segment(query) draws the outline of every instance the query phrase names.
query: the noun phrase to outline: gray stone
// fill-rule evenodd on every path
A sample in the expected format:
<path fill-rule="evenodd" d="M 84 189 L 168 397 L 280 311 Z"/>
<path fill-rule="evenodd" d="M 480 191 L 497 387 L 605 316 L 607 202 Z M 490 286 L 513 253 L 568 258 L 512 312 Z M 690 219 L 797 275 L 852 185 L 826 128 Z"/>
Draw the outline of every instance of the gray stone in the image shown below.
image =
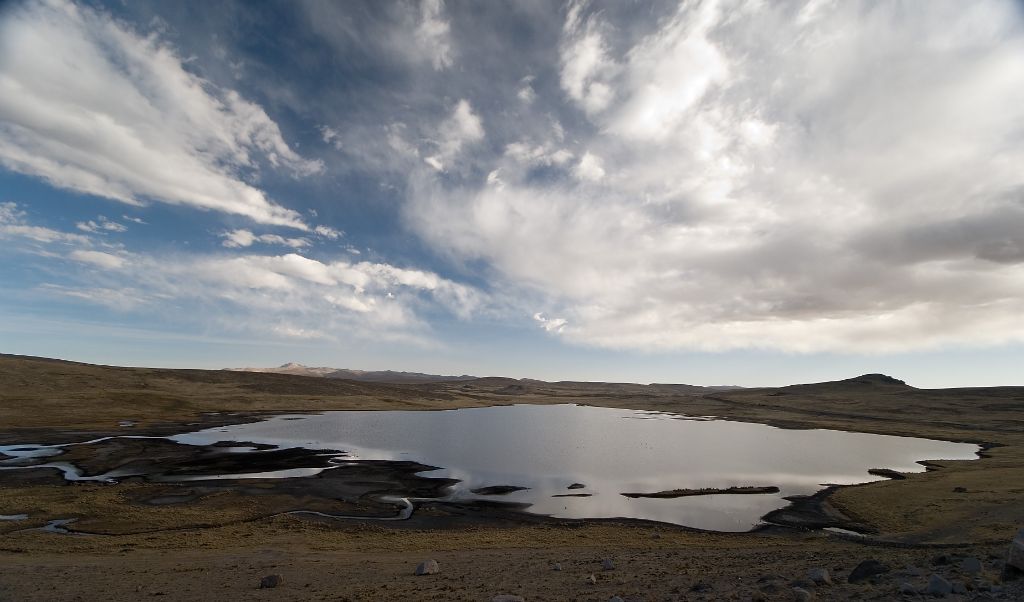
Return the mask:
<path fill-rule="evenodd" d="M 961 561 L 960 570 L 968 574 L 975 575 L 981 573 L 983 569 L 982 563 L 978 558 L 968 557 Z"/>
<path fill-rule="evenodd" d="M 507 594 L 500 594 L 492 597 L 490 602 L 526 602 L 522 596 Z"/>
<path fill-rule="evenodd" d="M 794 600 L 797 602 L 811 602 L 814 598 L 812 593 L 802 588 L 797 587 L 792 589 Z"/>
<path fill-rule="evenodd" d="M 1007 555 L 1006 566 L 1012 567 L 1018 571 L 1024 571 L 1024 527 L 1016 535 L 1012 541 Z"/>
<path fill-rule="evenodd" d="M 615 568 L 614 562 L 610 559 L 606 559 L 602 560 L 602 570 L 607 571 L 614 570 Z"/>
<path fill-rule="evenodd" d="M 260 580 L 259 589 L 270 589 L 275 588 L 283 584 L 284 580 L 282 576 L 277 574 L 273 574 L 265 576 Z"/>
<path fill-rule="evenodd" d="M 908 582 L 901 582 L 898 589 L 901 594 L 906 595 L 917 595 L 917 588 L 912 584 Z"/>
<path fill-rule="evenodd" d="M 415 570 L 415 575 L 419 576 L 430 575 L 438 573 L 440 569 L 436 560 L 430 559 L 419 564 Z"/>
<path fill-rule="evenodd" d="M 848 583 L 858 583 L 868 579 L 873 576 L 889 572 L 891 568 L 876 560 L 872 559 L 868 559 L 863 561 L 852 570 L 848 577 Z"/>
<path fill-rule="evenodd" d="M 586 579 L 587 582 L 591 584 L 595 584 L 597 583 L 597 579 L 595 575 L 594 574 L 590 574 Z"/>
<path fill-rule="evenodd" d="M 967 594 L 967 587 L 963 582 L 959 581 L 955 581 L 952 583 L 953 589 L 953 593 L 960 595 Z"/>
<path fill-rule="evenodd" d="M 833 583 L 829 571 L 824 568 L 814 568 L 808 571 L 808 578 L 817 585 L 832 585 Z"/>
<path fill-rule="evenodd" d="M 924 593 L 931 596 L 945 597 L 953 592 L 953 587 L 951 583 L 940 575 L 936 574 L 932 574 L 926 587 Z"/>
<path fill-rule="evenodd" d="M 624 601 L 621 597 L 617 596 L 614 596 L 610 598 L 608 602 L 624 602 Z"/>
<path fill-rule="evenodd" d="M 552 570 L 555 571 L 561 571 L 562 569 L 562 567 L 560 563 L 556 563 L 552 566 Z"/>

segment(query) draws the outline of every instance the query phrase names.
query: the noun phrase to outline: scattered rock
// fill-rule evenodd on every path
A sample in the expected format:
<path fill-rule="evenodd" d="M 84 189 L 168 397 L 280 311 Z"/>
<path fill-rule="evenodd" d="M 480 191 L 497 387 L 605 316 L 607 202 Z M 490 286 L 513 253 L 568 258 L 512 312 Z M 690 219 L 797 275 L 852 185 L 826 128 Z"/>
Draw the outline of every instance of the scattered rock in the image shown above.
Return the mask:
<path fill-rule="evenodd" d="M 932 558 L 931 564 L 935 566 L 943 566 L 949 564 L 951 558 L 947 555 L 940 555 Z"/>
<path fill-rule="evenodd" d="M 561 571 L 562 569 L 562 567 L 560 563 L 556 563 L 552 566 L 552 570 L 555 571 Z"/>
<path fill-rule="evenodd" d="M 954 493 L 966 493 L 967 489 L 964 487 L 955 487 L 953 490 Z"/>
<path fill-rule="evenodd" d="M 621 597 L 617 596 L 614 596 L 610 598 L 608 602 L 624 602 L 624 601 Z"/>
<path fill-rule="evenodd" d="M 924 593 L 931 596 L 945 597 L 953 592 L 953 586 L 948 580 L 937 574 L 932 574 L 926 587 Z"/>
<path fill-rule="evenodd" d="M 700 593 L 705 593 L 713 590 L 713 588 L 710 584 L 703 582 L 696 582 L 690 589 L 691 592 Z"/>
<path fill-rule="evenodd" d="M 569 489 L 580 489 L 585 488 L 585 485 L 581 483 L 572 483 L 566 488 Z"/>
<path fill-rule="evenodd" d="M 794 599 L 798 602 L 810 602 L 813 598 L 813 594 L 805 589 L 796 587 L 792 590 Z"/>
<path fill-rule="evenodd" d="M 969 557 L 962 560 L 960 567 L 961 571 L 971 575 L 975 575 L 981 573 L 983 569 L 982 562 L 977 558 L 973 557 Z"/>
<path fill-rule="evenodd" d="M 614 563 L 611 559 L 605 558 L 607 559 L 602 560 L 602 570 L 606 571 L 610 571 L 615 569 Z"/>
<path fill-rule="evenodd" d="M 416 568 L 415 575 L 420 576 L 435 574 L 439 572 L 439 566 L 436 560 L 430 559 L 419 564 Z"/>
<path fill-rule="evenodd" d="M 597 579 L 595 575 L 594 574 L 590 574 L 586 579 L 587 582 L 591 584 L 595 584 L 597 583 Z"/>
<path fill-rule="evenodd" d="M 953 593 L 960 595 L 967 594 L 967 587 L 963 582 L 959 581 L 955 581 L 952 583 L 953 589 Z"/>
<path fill-rule="evenodd" d="M 863 561 L 852 570 L 848 578 L 848 583 L 858 583 L 876 575 L 890 572 L 890 567 L 874 559 L 869 559 Z"/>
<path fill-rule="evenodd" d="M 901 582 L 898 588 L 899 593 L 905 595 L 917 595 L 917 588 L 912 584 L 908 582 Z"/>
<path fill-rule="evenodd" d="M 282 576 L 277 574 L 273 574 L 265 576 L 260 580 L 259 589 L 270 589 L 275 588 L 283 584 L 284 580 Z"/>
<path fill-rule="evenodd" d="M 507 594 L 500 594 L 492 597 L 490 602 L 526 602 L 522 596 Z"/>
<path fill-rule="evenodd" d="M 824 568 L 813 568 L 808 573 L 808 578 L 816 584 L 819 585 L 832 585 L 833 583 L 829 571 Z"/>

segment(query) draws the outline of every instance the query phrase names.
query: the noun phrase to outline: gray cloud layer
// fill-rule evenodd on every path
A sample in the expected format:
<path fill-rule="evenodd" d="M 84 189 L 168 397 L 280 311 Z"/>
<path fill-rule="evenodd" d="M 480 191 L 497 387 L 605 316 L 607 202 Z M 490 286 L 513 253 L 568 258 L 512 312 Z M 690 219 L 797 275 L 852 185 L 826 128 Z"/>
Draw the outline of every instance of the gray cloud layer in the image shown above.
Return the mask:
<path fill-rule="evenodd" d="M 716 349 L 766 347 L 797 351 L 900 350 L 955 343 L 987 344 L 1024 338 L 1024 265 L 1021 243 L 1024 177 L 1024 44 L 1019 7 L 1009 2 L 891 4 L 708 2 L 682 4 L 643 33 L 582 2 L 566 12 L 558 53 L 560 93 L 587 119 L 583 128 L 550 128 L 551 117 L 506 98 L 503 112 L 480 111 L 484 130 L 501 134 L 505 152 L 497 157 L 462 156 L 491 177 L 454 180 L 414 174 L 407 208 L 410 227 L 457 258 L 484 260 L 507 288 L 534 292 L 535 309 L 565 321 L 556 332 L 571 341 L 610 347 Z"/>

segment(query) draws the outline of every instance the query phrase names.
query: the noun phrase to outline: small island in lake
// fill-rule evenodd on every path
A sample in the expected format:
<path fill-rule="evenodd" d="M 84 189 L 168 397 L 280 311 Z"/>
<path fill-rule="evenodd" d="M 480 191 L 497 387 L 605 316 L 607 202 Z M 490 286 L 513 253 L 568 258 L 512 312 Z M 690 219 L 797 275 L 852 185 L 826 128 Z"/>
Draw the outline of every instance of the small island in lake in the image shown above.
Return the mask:
<path fill-rule="evenodd" d="M 721 488 L 675 489 L 651 493 L 622 493 L 621 495 L 632 498 L 675 498 L 693 496 L 728 494 L 768 494 L 779 493 L 780 489 L 775 486 L 733 486 L 735 487 Z"/>

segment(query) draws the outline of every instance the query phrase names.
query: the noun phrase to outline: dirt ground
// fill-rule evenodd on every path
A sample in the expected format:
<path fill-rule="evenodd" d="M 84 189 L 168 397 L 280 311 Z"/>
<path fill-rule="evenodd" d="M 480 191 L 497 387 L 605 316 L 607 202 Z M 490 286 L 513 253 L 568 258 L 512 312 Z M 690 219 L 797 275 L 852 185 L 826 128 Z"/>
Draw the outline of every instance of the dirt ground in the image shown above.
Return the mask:
<path fill-rule="evenodd" d="M 741 534 L 715 534 L 638 521 L 548 521 L 445 511 L 426 508 L 409 522 L 370 524 L 274 514 L 304 501 L 298 494 L 222 491 L 201 495 L 193 503 L 155 506 L 138 503 L 168 486 L 134 481 L 115 485 L 63 483 L 44 471 L 0 471 L 0 514 L 29 514 L 25 521 L 0 521 L 0 600 L 274 599 L 287 600 L 486 600 L 503 593 L 535 600 L 699 600 L 794 599 L 794 585 L 821 599 L 895 599 L 904 583 L 921 589 L 935 572 L 957 585 L 962 599 L 1024 599 L 1021 581 L 1002 581 L 1002 563 L 1008 543 L 1024 523 L 1024 388 L 919 390 L 879 377 L 775 389 L 715 391 L 683 387 L 523 381 L 496 379 L 424 385 L 390 385 L 260 373 L 113 368 L 0 355 L 0 443 L 61 442 L 119 431 L 118 420 L 137 420 L 134 432 L 178 433 L 190 423 L 239 422 L 266 413 L 350 409 L 436 409 L 518 403 L 572 403 L 667 411 L 767 423 L 787 428 L 832 428 L 987 444 L 982 460 L 935 463 L 927 473 L 839 489 L 827 497 L 831 508 L 875 532 L 866 538 L 784 528 Z M 877 559 L 890 571 L 859 584 L 846 583 L 850 571 L 864 559 Z M 78 535 L 28 530 L 61 518 L 76 518 L 68 528 L 94 534 Z M 430 557 L 440 562 L 440 574 L 414 577 L 415 564 Z M 810 584 L 806 573 L 813 568 L 829 569 L 834 585 Z M 274 589 L 258 590 L 261 576 L 280 574 L 285 582 Z M 984 566 L 979 574 L 965 572 L 959 564 L 964 557 L 978 558 Z M 603 559 L 612 559 L 615 569 L 602 571 Z"/>

